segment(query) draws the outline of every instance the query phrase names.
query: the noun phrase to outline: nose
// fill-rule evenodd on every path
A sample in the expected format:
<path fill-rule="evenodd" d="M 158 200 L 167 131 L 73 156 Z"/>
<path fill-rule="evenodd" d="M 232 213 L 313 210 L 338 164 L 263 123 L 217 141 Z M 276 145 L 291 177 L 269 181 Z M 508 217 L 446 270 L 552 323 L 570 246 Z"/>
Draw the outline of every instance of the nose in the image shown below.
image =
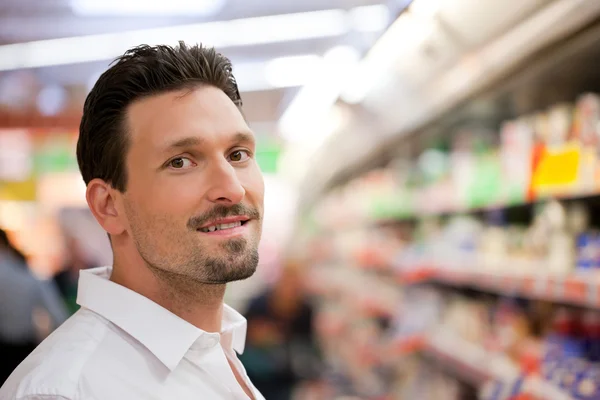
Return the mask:
<path fill-rule="evenodd" d="M 210 187 L 207 193 L 209 201 L 226 205 L 232 205 L 241 203 L 245 195 L 245 190 L 239 179 L 235 168 L 225 159 L 214 164 L 214 167 L 209 171 L 210 181 Z"/>

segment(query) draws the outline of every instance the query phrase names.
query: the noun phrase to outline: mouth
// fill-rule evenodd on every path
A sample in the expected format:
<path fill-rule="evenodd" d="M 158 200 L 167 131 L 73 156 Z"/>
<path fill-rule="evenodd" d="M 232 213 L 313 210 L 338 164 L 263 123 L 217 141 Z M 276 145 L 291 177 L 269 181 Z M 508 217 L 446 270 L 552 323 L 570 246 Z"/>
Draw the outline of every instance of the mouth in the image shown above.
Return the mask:
<path fill-rule="evenodd" d="M 237 216 L 239 217 L 234 217 L 213 221 L 206 225 L 197 229 L 200 232 L 207 233 L 211 233 L 223 231 L 229 231 L 234 230 L 243 226 L 249 222 L 250 218 L 243 216 Z"/>

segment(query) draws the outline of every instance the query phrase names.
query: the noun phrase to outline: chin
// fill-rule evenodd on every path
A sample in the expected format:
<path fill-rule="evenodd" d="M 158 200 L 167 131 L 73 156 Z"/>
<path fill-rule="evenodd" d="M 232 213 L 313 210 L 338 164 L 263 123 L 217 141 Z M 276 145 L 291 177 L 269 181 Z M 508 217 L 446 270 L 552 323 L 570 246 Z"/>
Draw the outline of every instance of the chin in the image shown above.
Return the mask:
<path fill-rule="evenodd" d="M 228 281 L 228 282 L 232 282 L 241 281 L 249 278 L 253 276 L 256 271 L 256 269 L 252 269 L 254 270 L 250 270 L 240 271 L 240 273 L 236 275 L 231 277 Z"/>
<path fill-rule="evenodd" d="M 246 279 L 254 275 L 257 269 L 258 262 L 254 263 L 253 261 L 248 261 L 247 258 L 245 263 L 241 265 L 238 264 L 237 268 L 230 269 L 231 275 L 230 273 L 231 281 L 234 281 Z"/>
<path fill-rule="evenodd" d="M 205 276 L 207 281 L 218 283 L 224 283 L 242 280 L 249 278 L 256 272 L 258 264 L 258 251 L 255 249 L 249 251 L 247 250 L 240 254 L 229 254 L 224 257 L 217 257 L 206 260 L 204 267 Z"/>

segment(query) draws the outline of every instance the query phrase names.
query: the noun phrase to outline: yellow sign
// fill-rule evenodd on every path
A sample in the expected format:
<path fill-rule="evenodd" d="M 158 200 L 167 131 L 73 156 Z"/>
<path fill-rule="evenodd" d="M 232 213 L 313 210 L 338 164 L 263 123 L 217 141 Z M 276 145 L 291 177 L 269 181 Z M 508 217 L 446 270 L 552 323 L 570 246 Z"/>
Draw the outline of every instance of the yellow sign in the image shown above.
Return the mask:
<path fill-rule="evenodd" d="M 533 190 L 538 194 L 546 195 L 553 194 L 563 194 L 571 192 L 576 189 L 579 181 L 579 169 L 581 161 L 581 149 L 579 145 L 575 144 L 569 144 L 557 149 L 546 149 L 541 156 L 536 168 L 533 172 L 532 183 Z"/>
<path fill-rule="evenodd" d="M 36 201 L 36 190 L 37 186 L 34 178 L 29 179 L 24 181 L 14 182 L 0 181 L 0 200 L 9 201 Z"/>

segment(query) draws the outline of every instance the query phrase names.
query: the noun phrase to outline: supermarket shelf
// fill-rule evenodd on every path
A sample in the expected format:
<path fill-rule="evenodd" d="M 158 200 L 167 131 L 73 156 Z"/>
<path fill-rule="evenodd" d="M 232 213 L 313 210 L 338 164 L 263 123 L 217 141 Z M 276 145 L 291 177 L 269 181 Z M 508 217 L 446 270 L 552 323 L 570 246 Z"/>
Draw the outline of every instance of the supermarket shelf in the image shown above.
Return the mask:
<path fill-rule="evenodd" d="M 488 353 L 482 348 L 459 338 L 454 335 L 446 334 L 438 334 L 429 336 L 423 349 L 425 355 L 444 365 L 455 375 L 461 378 L 461 380 L 475 387 L 480 387 L 490 380 L 494 378 L 494 371 L 492 371 Z"/>
<path fill-rule="evenodd" d="M 403 210 L 379 210 L 377 214 L 359 217 L 350 216 L 338 217 L 332 222 L 328 222 L 320 227 L 323 235 L 333 235 L 356 231 L 372 230 L 372 229 L 398 226 L 404 224 L 410 224 L 431 218 L 442 218 L 462 215 L 481 216 L 495 212 L 501 212 L 514 215 L 529 219 L 533 216 L 536 207 L 552 201 L 558 201 L 563 204 L 578 203 L 584 203 L 593 211 L 590 216 L 592 225 L 600 225 L 600 197 L 600 187 L 591 191 L 584 191 L 541 195 L 529 200 L 525 199 L 521 202 L 505 203 L 496 203 L 475 207 L 450 207 L 426 208 L 422 203 Z"/>
<path fill-rule="evenodd" d="M 479 290 L 511 296 L 517 296 L 548 301 L 575 305 L 589 308 L 600 309 L 600 279 L 591 279 L 586 275 L 559 276 L 494 273 L 471 270 L 462 270 L 434 267 L 421 267 L 398 272 L 398 282 L 410 284 L 427 281 L 432 281 L 454 286 L 469 286 Z"/>
<path fill-rule="evenodd" d="M 395 354 L 400 355 L 411 354 L 419 352 L 445 366 L 464 381 L 476 387 L 480 387 L 495 378 L 499 378 L 498 363 L 492 365 L 489 354 L 481 347 L 466 341 L 456 335 L 442 332 L 430 334 L 411 335 L 397 339 L 394 345 Z M 516 367 L 511 367 L 513 373 L 518 374 Z"/>
<path fill-rule="evenodd" d="M 518 381 L 523 380 L 519 387 L 521 393 L 526 393 L 536 399 L 553 400 L 571 400 L 571 397 L 550 383 L 535 376 L 524 378 L 520 368 L 502 354 L 492 354 L 479 345 L 467 341 L 454 334 L 443 332 L 439 332 L 429 335 L 414 335 L 397 340 L 396 348 L 412 352 L 419 351 L 439 364 L 444 366 L 455 375 L 465 382 L 477 388 L 481 388 L 482 392 L 494 390 L 494 386 L 503 386 L 508 395 Z M 505 398 L 501 396 L 495 398 Z"/>
<path fill-rule="evenodd" d="M 417 209 L 423 204 L 417 204 L 415 209 L 405 210 L 399 215 L 390 214 L 377 216 L 372 224 L 376 226 L 391 225 L 398 223 L 414 221 L 426 218 L 468 214 L 483 214 L 503 210 L 505 211 L 531 208 L 550 201 L 560 201 L 564 203 L 571 202 L 596 202 L 600 201 L 600 191 L 595 189 L 591 191 L 585 191 L 565 193 L 558 192 L 554 194 L 541 195 L 533 199 L 525 199 L 521 202 L 507 203 L 494 203 L 483 206 L 471 207 L 466 206 L 462 207 L 446 207 L 422 209 Z"/>

